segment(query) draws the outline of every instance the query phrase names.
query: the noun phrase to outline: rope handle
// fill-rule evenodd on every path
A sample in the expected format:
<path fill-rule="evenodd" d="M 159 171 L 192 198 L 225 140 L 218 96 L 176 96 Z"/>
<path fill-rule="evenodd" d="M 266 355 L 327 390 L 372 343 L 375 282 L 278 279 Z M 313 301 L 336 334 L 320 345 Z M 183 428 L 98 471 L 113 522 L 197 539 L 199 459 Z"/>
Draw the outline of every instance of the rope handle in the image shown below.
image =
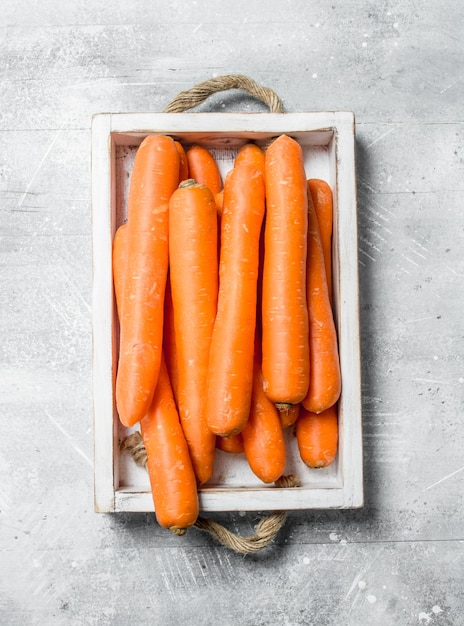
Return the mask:
<path fill-rule="evenodd" d="M 272 89 L 262 86 L 252 79 L 242 74 L 229 74 L 209 79 L 199 83 L 188 89 L 179 93 L 164 109 L 164 113 L 179 113 L 184 112 L 202 103 L 211 95 L 218 92 L 234 89 L 239 89 L 245 91 L 268 106 L 271 113 L 284 113 L 284 106 L 282 101 Z"/>
<path fill-rule="evenodd" d="M 278 511 L 262 518 L 257 525 L 255 533 L 247 537 L 241 537 L 233 533 L 222 525 L 210 519 L 198 517 L 194 525 L 197 529 L 208 533 L 219 543 L 239 554 L 250 554 L 261 550 L 271 543 L 285 523 L 287 515 L 286 511 Z M 147 455 L 140 431 L 136 431 L 123 440 L 120 447 L 121 452 L 125 451 L 129 452 L 136 464 L 147 469 Z M 301 486 L 298 478 L 292 474 L 277 480 L 274 486 L 288 488 Z"/>

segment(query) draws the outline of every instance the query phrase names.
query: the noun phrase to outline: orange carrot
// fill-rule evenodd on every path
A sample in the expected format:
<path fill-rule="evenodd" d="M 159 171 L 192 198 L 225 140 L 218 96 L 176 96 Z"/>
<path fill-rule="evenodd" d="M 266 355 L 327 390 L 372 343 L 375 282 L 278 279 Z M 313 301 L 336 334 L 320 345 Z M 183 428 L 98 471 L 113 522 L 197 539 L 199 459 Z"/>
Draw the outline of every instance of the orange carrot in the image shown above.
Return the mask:
<path fill-rule="evenodd" d="M 203 146 L 197 145 L 192 145 L 186 152 L 189 170 L 189 176 L 199 183 L 207 186 L 214 195 L 220 192 L 222 188 L 222 178 L 217 163 L 212 154 L 208 149 Z"/>
<path fill-rule="evenodd" d="M 222 216 L 218 306 L 211 344 L 209 360 L 206 408 L 207 423 L 211 431 L 218 435 L 227 436 L 237 433 L 243 428 L 249 413 L 252 389 L 254 340 L 256 324 L 257 286 L 259 255 L 259 241 L 264 212 L 264 186 L 261 173 L 252 166 L 244 164 L 233 168 L 226 177 L 224 189 L 224 210 Z"/>
<path fill-rule="evenodd" d="M 113 278 L 116 306 L 119 319 L 122 315 L 123 292 L 124 286 L 124 279 L 127 255 L 127 238 L 128 232 L 127 223 L 122 223 L 117 229 L 114 235 L 113 242 L 112 258 Z"/>
<path fill-rule="evenodd" d="M 241 433 L 237 433 L 237 434 L 227 437 L 216 436 L 216 448 L 229 453 L 236 454 L 240 454 L 244 452 L 243 439 Z"/>
<path fill-rule="evenodd" d="M 264 390 L 269 399 L 278 404 L 296 404 L 306 396 L 309 383 L 309 363 L 308 318 L 306 291 L 307 222 L 308 216 L 307 185 L 302 150 L 295 140 L 282 134 L 269 147 L 266 152 L 266 212 L 262 307 L 262 336 Z"/>
<path fill-rule="evenodd" d="M 184 434 L 182 430 L 165 363 L 162 358 L 155 394 L 147 414 L 141 419 L 141 432 L 147 456 L 147 466 L 157 522 L 164 528 L 168 528 L 176 534 L 184 534 L 185 530 L 194 524 L 198 516 L 199 508 L 196 479 Z"/>
<path fill-rule="evenodd" d="M 330 407 L 338 400 L 341 390 L 341 380 L 337 334 L 328 292 L 323 253 L 318 223 L 312 200 L 311 194 L 308 199 L 308 257 L 307 280 L 307 293 L 309 316 L 310 372 L 310 382 L 308 392 L 302 402 L 303 406 L 309 411 L 319 413 Z"/>
<path fill-rule="evenodd" d="M 169 252 L 171 289 L 173 306 L 178 376 L 177 395 L 180 418 L 189 447 L 196 475 L 200 484 L 208 480 L 213 472 L 215 445 L 215 436 L 207 427 L 205 405 L 209 352 L 217 306 L 218 278 L 217 243 L 217 213 L 212 193 L 207 187 L 190 180 L 184 182 L 172 195 L 169 206 Z"/>
<path fill-rule="evenodd" d="M 251 143 L 245 143 L 239 150 L 237 154 L 234 162 L 234 166 L 244 163 L 248 163 L 255 166 L 258 170 L 262 172 L 264 178 L 265 176 L 265 156 L 264 152 L 258 145 Z"/>
<path fill-rule="evenodd" d="M 217 211 L 217 218 L 218 238 L 217 243 L 218 263 L 220 257 L 221 239 L 220 235 L 221 229 L 221 222 L 223 210 L 223 205 L 224 191 L 223 189 L 214 195 L 215 202 Z"/>
<path fill-rule="evenodd" d="M 216 205 L 217 209 L 219 222 L 218 222 L 220 225 L 220 217 L 222 216 L 223 208 L 223 198 L 224 194 L 223 189 L 221 191 L 215 194 L 214 195 Z"/>
<path fill-rule="evenodd" d="M 254 361 L 253 390 L 250 414 L 246 424 L 241 432 L 243 440 L 244 451 L 251 469 L 256 476 L 265 483 L 275 482 L 284 472 L 286 460 L 286 448 L 280 416 L 275 404 L 268 399 L 263 390 L 263 381 L 259 351 L 255 356 Z"/>
<path fill-rule="evenodd" d="M 338 444 L 338 423 L 337 404 L 318 414 L 310 412 L 303 408 L 301 410 L 295 425 L 295 430 L 300 456 L 303 461 L 308 467 L 315 468 L 326 467 L 332 463 L 336 457 Z"/>
<path fill-rule="evenodd" d="M 179 173 L 179 155 L 173 140 L 167 136 L 152 135 L 145 138 L 136 153 L 131 179 L 128 204 L 127 251 L 122 309 L 120 320 L 120 349 L 116 385 L 116 404 L 121 422 L 126 426 L 132 426 L 145 415 L 151 403 L 157 381 L 161 358 L 164 298 L 168 261 L 168 200 L 178 183 Z"/>
<path fill-rule="evenodd" d="M 126 266 L 127 253 L 128 235 L 128 230 L 127 223 L 122 223 L 117 229 L 114 235 L 112 250 L 112 267 L 114 291 L 118 321 L 122 316 L 124 281 Z M 118 333 L 118 340 L 120 343 L 120 330 Z M 118 347 L 118 356 L 120 349 L 120 344 Z"/>
<path fill-rule="evenodd" d="M 177 534 L 181 534 L 194 523 L 198 515 L 198 507 L 197 485 L 186 441 L 180 423 L 172 392 L 169 378 L 163 356 L 161 356 L 160 370 L 154 395 L 147 413 L 141 420 L 141 431 L 147 456 L 147 464 L 156 516 L 161 526 L 169 528 Z M 124 301 L 124 283 L 123 278 L 126 265 L 127 227 L 124 223 L 116 232 L 113 247 L 113 263 L 115 282 L 115 293 L 117 304 Z"/>
<path fill-rule="evenodd" d="M 178 377 L 177 352 L 176 351 L 174 324 L 172 297 L 169 272 L 166 284 L 164 311 L 163 347 L 163 353 L 171 384 L 175 400 L 177 401 Z"/>
<path fill-rule="evenodd" d="M 283 428 L 287 428 L 295 423 L 299 415 L 300 409 L 300 404 L 295 404 L 288 407 L 284 407 L 279 411 L 282 427 Z"/>
<path fill-rule="evenodd" d="M 324 262 L 326 273 L 329 296 L 332 302 L 333 289 L 332 282 L 332 243 L 333 221 L 333 200 L 331 188 L 324 180 L 318 179 L 308 179 L 308 189 L 311 195 L 318 221 L 322 246 L 324 255 Z"/>
<path fill-rule="evenodd" d="M 179 174 L 179 183 L 189 178 L 189 169 L 188 162 L 185 150 L 183 146 L 179 141 L 174 141 L 179 154 L 180 163 Z"/>

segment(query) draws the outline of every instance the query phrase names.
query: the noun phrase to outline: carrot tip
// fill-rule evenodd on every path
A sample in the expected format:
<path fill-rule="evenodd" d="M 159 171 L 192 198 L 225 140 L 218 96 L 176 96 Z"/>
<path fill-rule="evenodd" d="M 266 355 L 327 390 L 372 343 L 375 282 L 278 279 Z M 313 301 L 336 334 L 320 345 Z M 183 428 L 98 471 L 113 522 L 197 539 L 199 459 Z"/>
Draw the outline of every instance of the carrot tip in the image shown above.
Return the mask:
<path fill-rule="evenodd" d="M 275 486 L 279 488 L 295 488 L 300 487 L 302 483 L 298 476 L 293 474 L 283 475 L 275 481 Z"/>
<path fill-rule="evenodd" d="M 281 412 L 286 412 L 290 410 L 293 406 L 291 403 L 277 402 L 275 405 L 278 411 Z"/>
<path fill-rule="evenodd" d="M 195 179 L 191 178 L 190 178 L 180 182 L 178 188 L 186 188 L 196 186 L 200 186 L 200 185 Z"/>
<path fill-rule="evenodd" d="M 178 536 L 182 536 L 186 534 L 187 530 L 186 528 L 171 528 L 169 529 L 174 535 Z"/>

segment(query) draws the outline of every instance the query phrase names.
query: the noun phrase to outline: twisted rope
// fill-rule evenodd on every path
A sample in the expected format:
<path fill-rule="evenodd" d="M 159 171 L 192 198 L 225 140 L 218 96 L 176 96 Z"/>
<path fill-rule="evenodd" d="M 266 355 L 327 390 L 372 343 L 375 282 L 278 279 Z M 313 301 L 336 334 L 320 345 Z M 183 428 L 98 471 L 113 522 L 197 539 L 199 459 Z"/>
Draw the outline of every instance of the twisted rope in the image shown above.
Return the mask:
<path fill-rule="evenodd" d="M 285 523 L 287 515 L 286 511 L 279 511 L 262 518 L 257 525 L 255 534 L 245 537 L 241 537 L 233 533 L 223 526 L 211 519 L 200 517 L 196 520 L 194 527 L 211 535 L 219 543 L 239 554 L 250 554 L 261 550 L 271 543 Z M 147 468 L 147 456 L 141 433 L 136 431 L 124 439 L 120 447 L 121 451 L 128 451 L 137 465 Z M 280 479 L 275 483 L 276 487 L 286 488 L 299 486 L 299 481 L 293 474 Z"/>
<path fill-rule="evenodd" d="M 179 113 L 184 112 L 202 103 L 211 95 L 218 92 L 233 89 L 240 89 L 245 91 L 268 106 L 271 113 L 284 113 L 284 106 L 281 100 L 274 91 L 266 87 L 261 86 L 252 79 L 246 76 L 239 74 L 230 74 L 209 79 L 179 93 L 164 109 L 164 113 Z"/>

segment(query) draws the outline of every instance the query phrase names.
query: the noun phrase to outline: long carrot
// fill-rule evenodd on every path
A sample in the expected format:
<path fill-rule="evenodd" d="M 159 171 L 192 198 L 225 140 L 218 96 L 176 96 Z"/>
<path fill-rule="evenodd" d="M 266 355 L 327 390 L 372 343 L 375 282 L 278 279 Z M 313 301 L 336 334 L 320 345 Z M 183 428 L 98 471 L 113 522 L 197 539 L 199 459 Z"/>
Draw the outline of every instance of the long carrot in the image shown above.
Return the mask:
<path fill-rule="evenodd" d="M 217 241 L 217 214 L 213 196 L 209 189 L 190 180 L 183 183 L 172 195 L 169 206 L 169 252 L 171 289 L 173 306 L 178 375 L 177 395 L 180 418 L 189 447 L 196 475 L 200 484 L 208 480 L 213 472 L 215 445 L 215 436 L 207 426 L 205 411 L 205 401 L 208 367 L 208 359 L 217 305 L 218 280 Z"/>
<path fill-rule="evenodd" d="M 244 164 L 247 164 L 253 166 L 261 172 L 263 176 L 263 181 L 265 181 L 265 156 L 264 152 L 257 144 L 251 143 L 245 143 L 239 150 L 234 161 L 234 167 Z M 258 287 L 258 315 L 257 324 L 260 330 L 261 328 L 261 310 L 260 312 L 262 296 L 262 269 L 264 257 L 264 226 L 261 231 L 259 264 Z M 265 218 L 264 216 L 263 226 L 265 222 Z"/>
<path fill-rule="evenodd" d="M 114 235 L 113 242 L 112 257 L 113 280 L 117 312 L 119 317 L 120 319 L 122 315 L 123 294 L 125 270 L 127 257 L 128 231 L 127 223 L 122 223 L 117 229 Z"/>
<path fill-rule="evenodd" d="M 179 141 L 175 140 L 175 144 L 177 149 L 179 153 L 180 164 L 179 171 L 179 183 L 189 178 L 189 169 L 187 157 L 186 152 L 183 146 Z"/>
<path fill-rule="evenodd" d="M 275 404 L 267 398 L 264 392 L 260 356 L 258 350 L 254 359 L 253 391 L 250 414 L 246 424 L 241 432 L 245 454 L 249 465 L 254 474 L 265 483 L 270 483 L 275 481 L 284 473 L 286 460 L 286 448 L 280 416 Z"/>
<path fill-rule="evenodd" d="M 223 187 L 221 174 L 216 161 L 210 151 L 203 146 L 195 144 L 186 150 L 190 178 L 195 179 L 198 183 L 206 185 L 214 195 L 219 193 Z"/>
<path fill-rule="evenodd" d="M 333 197 L 331 188 L 326 181 L 319 179 L 308 179 L 308 189 L 311 195 L 319 226 L 321 241 L 324 257 L 324 262 L 326 273 L 329 296 L 332 302 L 333 291 L 332 280 L 332 245 L 333 223 Z"/>
<path fill-rule="evenodd" d="M 194 523 L 198 515 L 197 484 L 186 441 L 180 424 L 164 359 L 162 354 L 159 374 L 153 399 L 147 413 L 140 421 L 142 435 L 147 456 L 147 465 L 155 510 L 157 519 L 161 526 L 169 528 L 177 534 L 183 534 L 186 528 Z M 122 224 L 115 233 L 113 248 L 113 268 L 116 303 L 124 302 L 124 277 L 126 265 L 128 235 L 127 224 Z"/>
<path fill-rule="evenodd" d="M 217 210 L 218 216 L 218 223 L 220 226 L 220 219 L 222 215 L 223 209 L 224 194 L 224 190 L 222 189 L 221 191 L 215 194 L 214 195 Z"/>
<path fill-rule="evenodd" d="M 178 368 L 175 338 L 174 319 L 170 277 L 169 272 L 166 285 L 164 308 L 163 350 L 164 357 L 175 400 L 177 401 L 178 379 Z"/>
<path fill-rule="evenodd" d="M 120 349 L 116 385 L 116 404 L 121 422 L 126 426 L 132 426 L 145 415 L 151 403 L 159 372 L 162 346 L 163 309 L 168 260 L 168 200 L 178 183 L 179 173 L 179 155 L 173 140 L 167 136 L 152 135 L 145 138 L 137 151 L 132 172 L 128 204 L 128 234 L 127 257 L 124 281 L 124 292 L 120 322 Z"/>
<path fill-rule="evenodd" d="M 341 390 L 341 378 L 337 334 L 327 286 L 323 252 L 319 231 L 318 222 L 310 194 L 308 201 L 308 258 L 307 281 L 307 293 L 309 316 L 310 372 L 310 382 L 308 392 L 302 402 L 303 406 L 309 411 L 319 413 L 330 407 L 338 400 Z"/>
<path fill-rule="evenodd" d="M 123 223 L 116 230 L 113 241 L 113 259 L 112 259 L 115 296 L 118 315 L 121 318 L 122 312 L 124 281 L 127 255 L 128 235 L 128 230 L 127 223 Z M 167 277 L 164 306 L 163 352 L 173 390 L 174 396 L 176 399 L 177 379 L 177 368 L 174 331 L 173 323 L 172 300 L 169 277 Z"/>
<path fill-rule="evenodd" d="M 147 456 L 147 466 L 157 522 L 164 528 L 168 528 L 176 534 L 183 534 L 187 528 L 194 524 L 198 516 L 199 508 L 196 479 L 184 434 L 179 419 L 165 362 L 162 358 L 155 394 L 147 414 L 141 420 L 141 432 Z"/>
<path fill-rule="evenodd" d="M 309 362 L 308 317 L 306 294 L 307 217 L 307 185 L 302 150 L 295 140 L 282 134 L 266 150 L 266 213 L 262 308 L 263 337 L 262 341 L 264 386 L 266 394 L 273 402 L 281 404 L 296 404 L 306 396 L 309 383 Z"/>
<path fill-rule="evenodd" d="M 263 174 L 263 179 L 265 176 L 265 156 L 264 152 L 257 144 L 251 143 L 244 143 L 238 151 L 234 161 L 234 166 L 246 163 L 253 165 Z"/>
<path fill-rule="evenodd" d="M 310 412 L 303 408 L 301 410 L 295 425 L 295 430 L 300 456 L 303 461 L 308 467 L 315 468 L 327 467 L 335 460 L 338 446 L 338 423 L 337 404 L 318 414 Z"/>
<path fill-rule="evenodd" d="M 211 431 L 218 435 L 227 436 L 234 434 L 242 429 L 248 417 L 252 392 L 254 340 L 256 325 L 257 288 L 260 234 L 264 213 L 264 186 L 261 173 L 252 166 L 244 165 L 233 167 L 226 177 L 224 188 L 224 210 L 222 216 L 218 306 L 211 344 L 209 360 L 206 408 L 207 423 Z"/>

